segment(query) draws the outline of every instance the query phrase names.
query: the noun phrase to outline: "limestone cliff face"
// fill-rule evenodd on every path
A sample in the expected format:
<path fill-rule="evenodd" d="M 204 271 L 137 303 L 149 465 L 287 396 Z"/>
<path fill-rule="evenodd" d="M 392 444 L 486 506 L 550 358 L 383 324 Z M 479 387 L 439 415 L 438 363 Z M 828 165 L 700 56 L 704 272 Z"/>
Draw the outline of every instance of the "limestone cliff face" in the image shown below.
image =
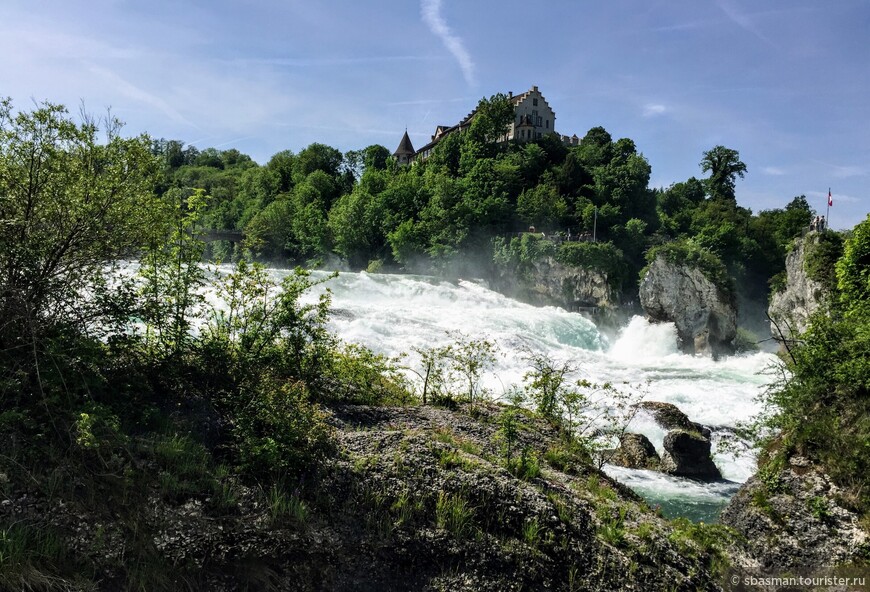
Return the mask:
<path fill-rule="evenodd" d="M 560 306 L 569 310 L 578 306 L 587 307 L 611 308 L 615 306 L 615 294 L 609 284 L 607 274 L 594 269 L 564 265 L 552 257 L 544 257 L 533 262 L 522 278 L 502 277 L 503 291 L 514 294 L 535 304 Z"/>
<path fill-rule="evenodd" d="M 685 352 L 716 356 L 733 352 L 732 342 L 736 335 L 736 324 L 737 316 L 735 306 L 724 299 L 717 288 L 699 269 L 681 264 L 672 264 L 660 255 L 649 267 L 639 289 L 640 303 L 651 320 L 661 322 L 675 322 L 682 348 Z"/>
<path fill-rule="evenodd" d="M 789 339 L 807 330 L 810 316 L 819 309 L 828 294 L 823 285 L 808 276 L 805 266 L 807 251 L 814 243 L 818 237 L 818 233 L 812 233 L 801 239 L 796 239 L 793 250 L 787 255 L 786 262 L 787 280 L 785 290 L 772 294 L 767 314 L 772 318 L 771 331 L 774 336 Z"/>
<path fill-rule="evenodd" d="M 843 505 L 844 494 L 821 469 L 803 457 L 792 457 L 786 466 L 763 481 L 757 475 L 745 483 L 722 513 L 720 522 L 735 529 L 746 541 L 745 557 L 739 553 L 735 556 L 737 567 L 772 569 L 783 571 L 791 569 L 809 569 L 858 561 L 870 554 L 870 536 L 857 514 Z"/>

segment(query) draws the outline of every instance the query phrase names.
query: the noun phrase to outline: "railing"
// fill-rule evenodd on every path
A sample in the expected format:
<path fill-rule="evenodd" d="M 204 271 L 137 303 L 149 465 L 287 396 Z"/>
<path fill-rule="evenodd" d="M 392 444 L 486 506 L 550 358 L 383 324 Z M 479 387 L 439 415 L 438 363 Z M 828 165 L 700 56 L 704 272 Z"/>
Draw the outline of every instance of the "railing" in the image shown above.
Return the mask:
<path fill-rule="evenodd" d="M 243 232 L 238 230 L 216 229 L 202 229 L 199 233 L 202 240 L 206 242 L 225 241 L 236 243 L 240 243 L 244 240 L 245 236 Z"/>
<path fill-rule="evenodd" d="M 552 232 L 552 233 L 532 231 L 521 231 L 506 234 L 507 238 L 520 237 L 527 235 L 531 235 L 559 244 L 566 242 L 595 242 L 592 234 L 588 233 L 574 234 L 563 232 Z"/>

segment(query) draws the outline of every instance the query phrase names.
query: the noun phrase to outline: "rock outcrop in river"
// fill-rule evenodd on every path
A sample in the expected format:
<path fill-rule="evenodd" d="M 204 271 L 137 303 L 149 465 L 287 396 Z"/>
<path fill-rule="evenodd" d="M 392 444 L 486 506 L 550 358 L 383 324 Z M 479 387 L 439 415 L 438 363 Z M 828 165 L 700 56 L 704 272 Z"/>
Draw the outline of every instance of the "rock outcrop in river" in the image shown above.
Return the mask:
<path fill-rule="evenodd" d="M 650 265 L 641 283 L 639 291 L 640 302 L 649 318 L 658 322 L 673 322 L 676 326 L 681 347 L 687 353 L 703 354 L 715 357 L 732 352 L 737 325 L 737 316 L 735 307 L 703 273 L 700 269 L 683 264 L 673 264 L 660 255 Z"/>
<path fill-rule="evenodd" d="M 503 271 L 501 276 L 495 281 L 500 292 L 536 305 L 556 306 L 569 310 L 588 307 L 609 310 L 616 306 L 616 296 L 606 274 L 598 270 L 585 267 L 566 265 L 558 261 L 552 256 L 544 256 L 529 263 L 520 275 L 510 271 Z"/>
<path fill-rule="evenodd" d="M 674 404 L 652 401 L 639 403 L 641 408 L 650 413 L 658 424 L 668 431 L 663 442 L 663 454 L 659 456 L 653 446 L 645 436 L 637 434 L 625 434 L 620 441 L 620 446 L 608 461 L 629 468 L 658 470 L 673 475 L 707 481 L 715 481 L 722 478 L 721 473 L 712 460 L 711 449 L 710 430 L 704 426 L 692 421 L 678 408 Z"/>
<path fill-rule="evenodd" d="M 786 257 L 786 279 L 785 289 L 772 293 L 768 310 L 768 314 L 771 319 L 771 333 L 778 338 L 791 339 L 807 329 L 810 316 L 822 306 L 828 295 L 827 289 L 819 282 L 810 277 L 806 269 L 806 259 L 808 252 L 817 244 L 820 234 L 813 231 L 805 237 L 796 239 L 793 248 Z"/>

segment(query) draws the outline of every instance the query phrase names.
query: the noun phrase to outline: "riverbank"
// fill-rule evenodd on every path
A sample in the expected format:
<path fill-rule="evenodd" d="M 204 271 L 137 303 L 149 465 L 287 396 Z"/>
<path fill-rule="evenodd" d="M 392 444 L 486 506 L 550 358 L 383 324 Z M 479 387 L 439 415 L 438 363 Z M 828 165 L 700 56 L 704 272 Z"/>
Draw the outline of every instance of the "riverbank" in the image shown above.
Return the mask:
<path fill-rule="evenodd" d="M 666 521 L 632 492 L 600 472 L 568 447 L 555 428 L 530 414 L 519 413 L 515 446 L 524 459 L 522 469 L 506 464 L 499 422 L 505 408 L 493 405 L 449 409 L 426 407 L 378 407 L 343 405 L 323 409 L 333 437 L 334 451 L 296 480 L 269 487 L 231 475 L 220 465 L 220 454 L 201 445 L 198 431 L 138 435 L 130 440 L 130 457 L 118 475 L 72 475 L 76 461 L 68 458 L 44 477 L 27 478 L 27 472 L 1 461 L 5 496 L 0 518 L 21 539 L 40 537 L 43 557 L 32 556 L 4 575 L 3 584 L 57 590 L 109 590 L 121 588 L 234 590 L 243 587 L 282 590 L 615 590 L 716 590 L 718 573 L 725 567 L 723 529 Z"/>

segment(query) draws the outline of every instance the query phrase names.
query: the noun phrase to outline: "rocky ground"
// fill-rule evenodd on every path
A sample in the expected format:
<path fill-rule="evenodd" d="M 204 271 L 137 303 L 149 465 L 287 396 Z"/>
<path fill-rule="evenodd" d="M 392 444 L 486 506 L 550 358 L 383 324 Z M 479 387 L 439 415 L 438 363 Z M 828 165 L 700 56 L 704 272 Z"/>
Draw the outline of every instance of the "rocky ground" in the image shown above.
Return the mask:
<path fill-rule="evenodd" d="M 508 470 L 498 424 L 503 408 L 488 406 L 459 410 L 425 407 L 390 408 L 350 406 L 330 409 L 330 423 L 335 427 L 336 453 L 288 490 L 264 490 L 255 484 L 238 482 L 232 475 L 219 475 L 207 488 L 154 486 L 129 490 L 103 478 L 98 488 L 92 483 L 58 482 L 56 492 L 5 476 L 0 515 L 3 524 L 27 525 L 31 532 L 53 534 L 42 561 L 19 567 L 15 576 L 35 589 L 81 590 L 152 589 L 240 590 L 718 590 L 716 570 L 725 566 L 715 544 L 699 543 L 691 525 L 667 522 L 624 487 L 607 478 L 561 440 L 555 428 L 520 412 L 512 468 Z M 52 564 L 77 565 L 78 577 L 52 577 Z M 134 459 L 144 473 L 156 469 L 149 458 Z"/>
<path fill-rule="evenodd" d="M 789 459 L 788 465 L 775 470 L 764 470 L 749 480 L 738 492 L 723 512 L 721 520 L 741 534 L 746 543 L 744 548 L 732 553 L 738 566 L 751 570 L 755 569 L 784 571 L 797 570 L 810 570 L 841 565 L 866 565 L 870 557 L 870 536 L 866 519 L 863 524 L 856 512 L 849 507 L 850 503 L 844 491 L 835 485 L 823 471 L 805 458 L 794 456 Z"/>

